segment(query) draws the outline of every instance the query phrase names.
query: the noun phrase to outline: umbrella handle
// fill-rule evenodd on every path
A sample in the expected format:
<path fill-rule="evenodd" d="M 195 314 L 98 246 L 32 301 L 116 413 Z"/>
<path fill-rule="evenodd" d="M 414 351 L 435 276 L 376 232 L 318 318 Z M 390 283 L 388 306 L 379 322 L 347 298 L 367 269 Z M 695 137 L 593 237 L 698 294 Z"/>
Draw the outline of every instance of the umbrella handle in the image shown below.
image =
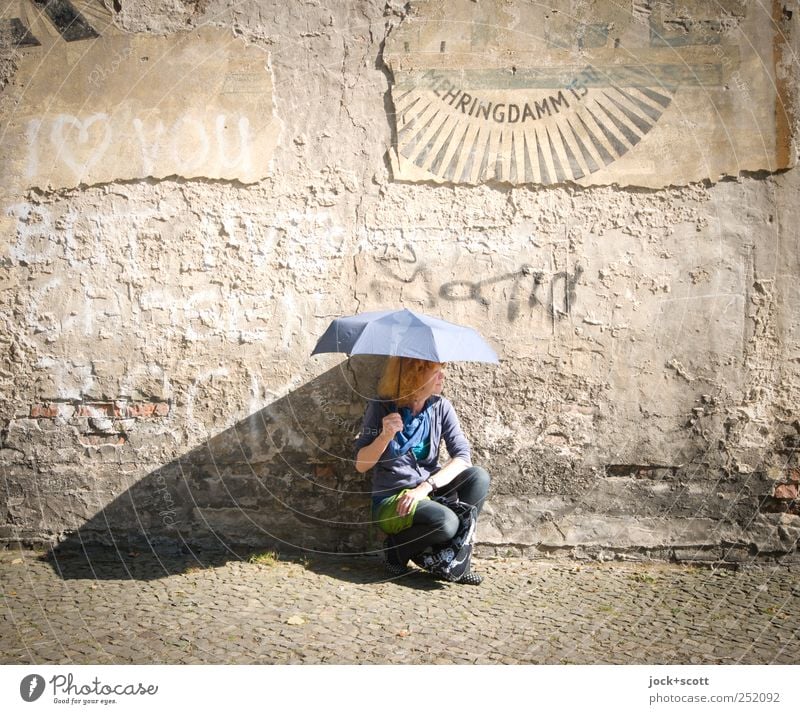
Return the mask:
<path fill-rule="evenodd" d="M 399 414 L 399 409 L 398 402 L 400 395 L 400 389 L 402 369 L 402 357 L 398 357 L 399 361 L 400 359 L 399 366 L 398 374 L 397 391 L 397 397 L 395 401 L 395 411 Z"/>

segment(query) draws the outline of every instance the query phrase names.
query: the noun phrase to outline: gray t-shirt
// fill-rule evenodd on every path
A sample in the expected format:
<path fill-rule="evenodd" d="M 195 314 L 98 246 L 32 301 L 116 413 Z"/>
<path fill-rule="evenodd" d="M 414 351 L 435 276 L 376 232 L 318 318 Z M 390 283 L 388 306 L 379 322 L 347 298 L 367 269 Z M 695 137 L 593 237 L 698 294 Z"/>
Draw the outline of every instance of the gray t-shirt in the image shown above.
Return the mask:
<path fill-rule="evenodd" d="M 413 488 L 441 469 L 438 462 L 441 440 L 444 439 L 447 450 L 451 458 L 459 457 L 472 466 L 470 447 L 462 431 L 452 403 L 444 397 L 434 395 L 428 399 L 424 408 L 429 412 L 431 424 L 430 439 L 430 449 L 426 458 L 418 460 L 411 451 L 395 458 L 390 458 L 388 446 L 372 469 L 372 489 L 373 501 L 390 496 L 405 488 Z M 356 456 L 360 449 L 372 443 L 382 430 L 382 419 L 396 409 L 394 402 L 371 399 L 368 404 L 363 420 L 361 432 L 354 445 Z"/>

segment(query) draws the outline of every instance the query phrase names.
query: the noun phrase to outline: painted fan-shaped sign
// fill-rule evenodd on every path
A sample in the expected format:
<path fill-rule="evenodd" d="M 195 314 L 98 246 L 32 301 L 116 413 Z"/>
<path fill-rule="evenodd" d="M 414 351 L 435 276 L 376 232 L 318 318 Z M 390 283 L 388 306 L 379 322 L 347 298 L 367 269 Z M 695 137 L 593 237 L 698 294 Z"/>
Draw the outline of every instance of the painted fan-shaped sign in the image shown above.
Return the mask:
<path fill-rule="evenodd" d="M 714 3 L 635 2 L 630 4 L 598 0 L 582 16 L 569 0 L 546 4 L 502 0 L 413 2 L 412 10 L 387 41 L 384 56 L 392 72 L 395 131 L 392 156 L 396 179 L 467 184 L 501 182 L 513 184 L 616 183 L 662 186 L 759 168 L 776 169 L 790 164 L 788 120 L 784 109 L 784 89 L 763 65 L 762 56 L 773 57 L 772 19 L 737 0 Z"/>
<path fill-rule="evenodd" d="M 431 70 L 422 76 L 422 83 L 430 82 L 430 88 L 411 88 L 397 95 L 396 102 L 398 154 L 419 168 L 445 181 L 456 183 L 481 183 L 490 180 L 548 184 L 580 179 L 610 165 L 636 145 L 655 125 L 672 100 L 672 87 L 652 81 L 653 86 L 621 86 L 599 81 L 602 75 L 592 68 L 586 68 L 564 89 L 529 92 L 526 101 L 512 102 L 495 92 L 472 93 L 458 87 L 445 72 Z"/>

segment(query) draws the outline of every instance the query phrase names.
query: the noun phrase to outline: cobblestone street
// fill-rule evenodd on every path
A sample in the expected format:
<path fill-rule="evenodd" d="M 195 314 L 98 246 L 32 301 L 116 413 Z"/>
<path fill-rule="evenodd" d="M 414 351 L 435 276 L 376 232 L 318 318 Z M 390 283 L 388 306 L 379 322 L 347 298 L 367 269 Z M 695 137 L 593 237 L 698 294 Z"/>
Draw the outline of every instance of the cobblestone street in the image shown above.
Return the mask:
<path fill-rule="evenodd" d="M 473 566 L 486 577 L 481 586 L 442 583 L 419 571 L 387 580 L 376 557 L 319 556 L 252 563 L 246 560 L 204 557 L 201 562 L 106 550 L 55 559 L 29 551 L 10 550 L 0 553 L 0 576 L 4 606 L 0 631 L 3 664 L 247 663 L 324 663 L 715 664 L 797 664 L 800 659 L 800 636 L 796 614 L 800 608 L 799 568 L 774 565 L 748 566 L 735 570 L 657 563 L 506 559 L 478 559 Z"/>

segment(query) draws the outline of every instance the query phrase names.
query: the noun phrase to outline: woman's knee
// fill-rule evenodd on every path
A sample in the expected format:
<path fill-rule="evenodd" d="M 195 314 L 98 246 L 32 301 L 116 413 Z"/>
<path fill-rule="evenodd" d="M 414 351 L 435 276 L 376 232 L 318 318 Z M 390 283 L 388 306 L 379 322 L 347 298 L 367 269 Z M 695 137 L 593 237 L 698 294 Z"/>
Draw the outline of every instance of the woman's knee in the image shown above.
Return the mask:
<path fill-rule="evenodd" d="M 467 475 L 470 481 L 478 488 L 482 490 L 484 494 L 488 492 L 488 488 L 491 480 L 489 473 L 482 467 L 476 466 L 472 466 L 467 469 Z"/>
<path fill-rule="evenodd" d="M 415 513 L 413 521 L 413 525 L 426 525 L 431 532 L 435 532 L 441 535 L 442 540 L 448 540 L 454 537 L 459 527 L 459 520 L 455 513 L 449 508 L 440 504 L 429 501 L 419 504 Z"/>
<path fill-rule="evenodd" d="M 459 527 L 460 523 L 458 518 L 453 511 L 448 508 L 446 513 L 439 526 L 437 532 L 441 537 L 442 542 L 448 541 L 455 537 Z"/>

